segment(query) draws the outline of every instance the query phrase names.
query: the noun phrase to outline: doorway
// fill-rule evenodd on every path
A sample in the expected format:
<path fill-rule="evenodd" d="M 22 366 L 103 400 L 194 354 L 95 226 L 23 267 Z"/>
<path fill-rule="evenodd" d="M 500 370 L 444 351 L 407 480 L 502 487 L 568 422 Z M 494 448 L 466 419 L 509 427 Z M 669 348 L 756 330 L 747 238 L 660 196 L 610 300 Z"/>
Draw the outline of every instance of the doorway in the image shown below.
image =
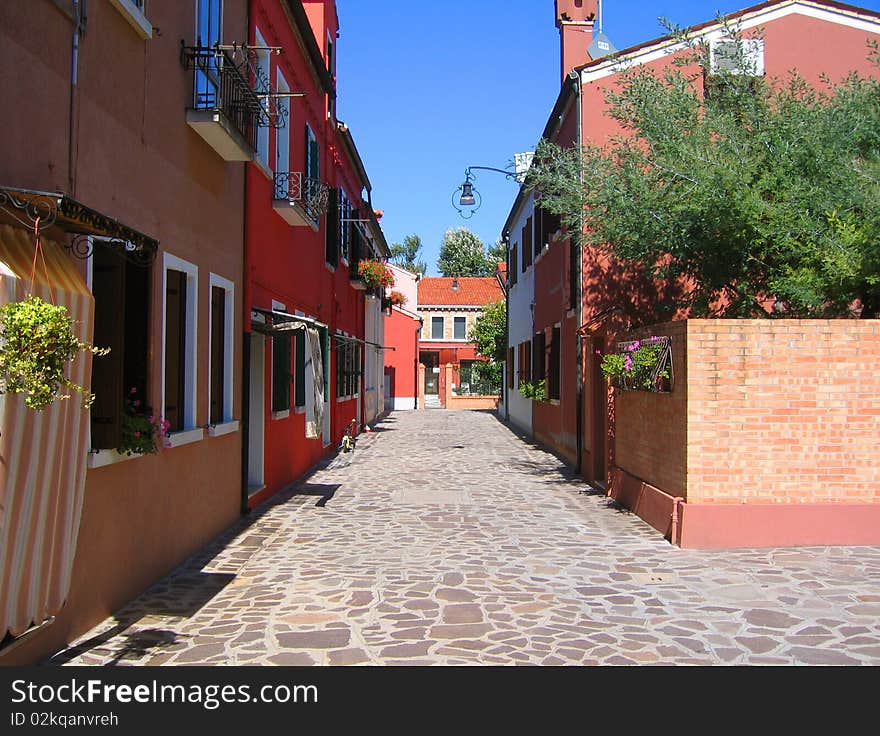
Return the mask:
<path fill-rule="evenodd" d="M 265 336 L 251 332 L 250 361 L 249 407 L 248 424 L 249 428 L 248 439 L 248 496 L 252 495 L 264 487 L 264 441 L 265 419 Z"/>
<path fill-rule="evenodd" d="M 439 396 L 439 379 L 440 375 L 439 362 L 439 352 L 422 352 L 420 357 L 422 362 L 425 366 L 425 395 Z"/>

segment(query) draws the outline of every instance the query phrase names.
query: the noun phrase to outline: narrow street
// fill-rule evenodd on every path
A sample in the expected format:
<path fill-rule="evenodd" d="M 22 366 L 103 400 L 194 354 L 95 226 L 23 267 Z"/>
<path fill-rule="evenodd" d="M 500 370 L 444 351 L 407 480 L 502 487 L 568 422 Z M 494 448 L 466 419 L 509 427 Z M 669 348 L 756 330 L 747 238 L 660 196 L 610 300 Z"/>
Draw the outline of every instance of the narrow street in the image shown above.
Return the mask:
<path fill-rule="evenodd" d="M 598 664 L 732 664 L 880 664 L 880 547 L 816 548 L 695 552 L 676 549 L 643 522 L 573 478 L 555 457 L 521 439 L 490 412 L 439 411 L 395 412 L 359 439 L 355 452 L 335 457 L 296 486 L 260 508 L 162 582 L 49 661 L 53 664 L 175 665 Z"/>

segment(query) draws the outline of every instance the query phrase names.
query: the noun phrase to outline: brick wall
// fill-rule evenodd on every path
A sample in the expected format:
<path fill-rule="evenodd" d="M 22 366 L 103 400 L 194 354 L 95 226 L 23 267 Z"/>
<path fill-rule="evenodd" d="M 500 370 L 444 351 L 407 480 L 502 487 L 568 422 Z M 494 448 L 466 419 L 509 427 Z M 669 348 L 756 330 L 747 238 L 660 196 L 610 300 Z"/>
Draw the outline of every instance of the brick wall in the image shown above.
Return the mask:
<path fill-rule="evenodd" d="M 689 502 L 736 503 L 827 503 L 880 501 L 880 320 L 688 320 L 687 325 L 688 424 L 687 497 Z"/>
<path fill-rule="evenodd" d="M 689 504 L 781 504 L 880 503 L 880 320 L 689 320 L 655 326 L 627 334 L 626 339 L 644 338 L 652 334 L 672 336 L 675 386 L 669 395 L 635 391 L 615 393 L 615 465 L 632 476 L 672 496 L 684 496 Z"/>
<path fill-rule="evenodd" d="M 615 421 L 614 464 L 631 475 L 674 496 L 687 496 L 687 406 L 688 390 L 686 352 L 688 322 L 681 321 L 657 325 L 628 333 L 623 339 L 627 340 L 648 338 L 652 336 L 670 336 L 672 340 L 674 383 L 672 393 L 660 394 L 641 391 L 615 391 L 614 407 Z"/>

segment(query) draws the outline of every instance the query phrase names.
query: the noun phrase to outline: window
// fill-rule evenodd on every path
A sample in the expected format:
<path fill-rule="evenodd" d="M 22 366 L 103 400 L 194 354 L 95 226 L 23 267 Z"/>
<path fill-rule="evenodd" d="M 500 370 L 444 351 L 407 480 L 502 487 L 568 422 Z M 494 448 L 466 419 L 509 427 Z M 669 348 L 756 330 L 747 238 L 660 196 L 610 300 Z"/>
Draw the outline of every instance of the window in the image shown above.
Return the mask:
<path fill-rule="evenodd" d="M 442 340 L 444 336 L 444 317 L 440 316 L 433 316 L 431 319 L 431 339 L 436 340 Z"/>
<path fill-rule="evenodd" d="M 279 96 L 277 100 L 278 116 L 280 120 L 287 120 L 288 124 L 282 128 L 278 128 L 276 134 L 276 159 L 275 172 L 290 172 L 290 166 L 289 159 L 291 122 L 289 117 L 290 107 L 289 98 Z M 291 90 L 280 70 L 277 73 L 277 91 L 282 94 L 287 93 Z"/>
<path fill-rule="evenodd" d="M 334 87 L 335 85 L 336 64 L 335 47 L 331 34 L 328 31 L 327 38 L 327 47 L 326 51 L 327 61 L 327 67 L 329 74 L 334 81 Z M 334 118 L 336 113 L 335 108 L 335 95 L 331 93 L 327 95 L 327 109 L 329 117 Z"/>
<path fill-rule="evenodd" d="M 526 381 L 527 382 L 531 380 L 531 342 L 526 341 L 519 344 L 519 378 L 520 382 Z"/>
<path fill-rule="evenodd" d="M 529 217 L 525 225 L 522 230 L 521 238 L 522 246 L 522 271 L 525 272 L 532 262 L 532 217 Z"/>
<path fill-rule="evenodd" d="M 198 270 L 194 265 L 166 253 L 164 257 L 164 306 L 163 405 L 164 418 L 169 422 L 171 431 L 182 431 L 196 428 L 197 327 Z"/>
<path fill-rule="evenodd" d="M 95 302 L 94 345 L 111 348 L 107 355 L 95 356 L 92 367 L 92 390 L 96 397 L 91 409 L 91 446 L 95 449 L 114 449 L 122 444 L 122 419 L 126 399 L 134 396 L 136 401 L 141 401 L 144 412 L 151 412 L 148 402 L 148 365 L 151 281 L 149 269 L 136 266 L 129 262 L 117 252 L 118 246 L 93 238 L 93 253 L 91 259 L 91 287 Z"/>
<path fill-rule="evenodd" d="M 198 0 L 197 7 L 196 45 L 202 47 L 211 47 L 220 43 L 221 37 L 222 5 L 221 0 Z M 214 109 L 218 107 L 218 82 L 219 78 L 216 72 L 215 61 L 213 57 L 209 63 L 209 72 L 198 70 L 195 75 L 196 95 L 196 107 L 200 109 Z"/>
<path fill-rule="evenodd" d="M 466 340 L 466 317 L 460 316 L 456 316 L 454 319 L 454 332 L 453 337 L 457 340 Z"/>
<path fill-rule="evenodd" d="M 304 329 L 294 331 L 294 405 L 298 408 L 304 408 L 306 403 L 305 382 L 305 366 L 306 362 L 305 357 L 308 344 L 306 338 L 306 334 Z"/>
<path fill-rule="evenodd" d="M 320 181 L 320 151 L 317 139 L 310 126 L 306 123 L 306 177 L 315 181 Z M 309 191 L 304 181 L 304 190 Z"/>
<path fill-rule="evenodd" d="M 349 339 L 337 339 L 337 346 L 336 350 L 337 356 L 336 371 L 337 389 L 336 394 L 338 398 L 352 397 L 359 392 L 359 381 L 361 373 L 361 344 Z"/>
<path fill-rule="evenodd" d="M 258 91 L 264 91 L 269 87 L 270 73 L 270 52 L 265 50 L 258 50 L 254 52 L 256 56 L 255 73 L 256 78 L 255 85 Z M 257 124 L 257 142 L 256 159 L 264 168 L 269 169 L 269 126 Z M 255 29 L 255 45 L 259 47 L 267 47 L 266 42 L 258 29 Z M 269 97 L 260 97 L 260 104 L 268 117 Z"/>
<path fill-rule="evenodd" d="M 532 354 L 532 379 L 535 383 L 546 379 L 546 364 L 545 360 L 546 352 L 546 340 L 545 333 L 542 331 L 535 334 L 533 339 Z"/>
<path fill-rule="evenodd" d="M 350 249 L 352 237 L 352 229 L 355 223 L 353 223 L 352 208 L 351 202 L 343 190 L 340 190 L 340 194 L 341 202 L 339 208 L 339 246 L 341 258 L 348 263 L 350 256 Z"/>
<path fill-rule="evenodd" d="M 209 424 L 216 425 L 232 421 L 233 417 L 233 353 L 234 329 L 233 317 L 234 313 L 234 287 L 233 283 L 212 273 L 209 277 L 211 296 L 210 326 L 209 419 Z"/>
<path fill-rule="evenodd" d="M 560 398 L 560 365 L 561 343 L 561 331 L 560 327 L 553 327 L 549 354 L 547 382 L 547 398 L 557 400 Z"/>
<path fill-rule="evenodd" d="M 325 261 L 330 265 L 334 267 L 338 264 L 339 246 L 339 237 L 342 214 L 341 216 L 342 209 L 340 205 L 340 201 L 341 189 L 331 188 L 328 191 L 328 204 L 326 217 L 325 240 Z"/>
<path fill-rule="evenodd" d="M 575 238 L 569 238 L 569 309 L 573 310 L 577 308 L 580 299 L 581 283 L 581 250 Z"/>
<path fill-rule="evenodd" d="M 290 408 L 292 375 L 291 370 L 291 334 L 275 334 L 272 338 L 272 413 L 288 412 Z"/>
<path fill-rule="evenodd" d="M 561 219 L 559 215 L 555 215 L 545 210 L 540 209 L 539 228 L 540 234 L 539 243 L 535 244 L 538 251 L 550 245 L 550 239 L 557 231 L 561 229 Z"/>
<path fill-rule="evenodd" d="M 534 209 L 534 216 L 532 239 L 535 259 L 541 253 L 544 243 L 542 239 L 543 227 L 543 211 L 537 204 Z"/>

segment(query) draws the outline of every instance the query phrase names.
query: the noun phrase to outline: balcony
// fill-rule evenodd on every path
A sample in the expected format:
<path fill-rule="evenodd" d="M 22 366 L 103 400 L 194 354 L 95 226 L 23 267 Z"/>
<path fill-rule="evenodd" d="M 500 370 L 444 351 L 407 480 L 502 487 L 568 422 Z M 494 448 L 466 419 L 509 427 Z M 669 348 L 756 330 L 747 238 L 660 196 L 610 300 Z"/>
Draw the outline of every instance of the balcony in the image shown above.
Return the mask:
<path fill-rule="evenodd" d="M 181 45 L 181 61 L 185 68 L 193 72 L 193 106 L 186 111 L 186 122 L 200 136 L 226 161 L 249 161 L 253 159 L 257 143 L 257 129 L 264 111 L 260 98 L 249 82 L 247 67 L 242 68 L 225 49 L 217 47 L 188 47 Z"/>
<path fill-rule="evenodd" d="M 290 226 L 307 226 L 316 232 L 319 228 L 320 218 L 327 210 L 329 191 L 327 185 L 318 180 L 303 176 L 303 172 L 275 172 L 274 179 L 273 208 Z"/>

